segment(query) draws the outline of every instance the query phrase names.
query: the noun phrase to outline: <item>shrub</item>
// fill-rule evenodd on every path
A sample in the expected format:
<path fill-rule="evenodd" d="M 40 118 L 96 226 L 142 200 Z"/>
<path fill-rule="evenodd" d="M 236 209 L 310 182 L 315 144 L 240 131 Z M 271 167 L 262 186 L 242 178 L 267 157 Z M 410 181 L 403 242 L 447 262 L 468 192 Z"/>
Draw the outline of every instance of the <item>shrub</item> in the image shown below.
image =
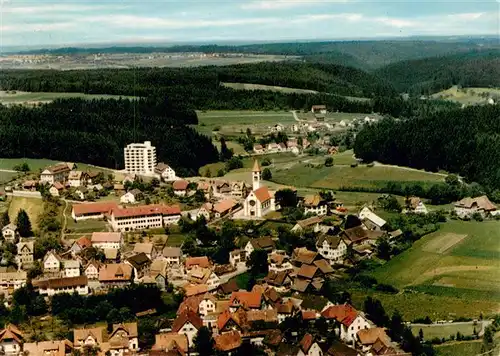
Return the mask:
<path fill-rule="evenodd" d="M 374 289 L 378 291 L 381 291 L 387 293 L 396 294 L 400 291 L 397 288 L 391 285 L 387 284 L 377 284 Z"/>

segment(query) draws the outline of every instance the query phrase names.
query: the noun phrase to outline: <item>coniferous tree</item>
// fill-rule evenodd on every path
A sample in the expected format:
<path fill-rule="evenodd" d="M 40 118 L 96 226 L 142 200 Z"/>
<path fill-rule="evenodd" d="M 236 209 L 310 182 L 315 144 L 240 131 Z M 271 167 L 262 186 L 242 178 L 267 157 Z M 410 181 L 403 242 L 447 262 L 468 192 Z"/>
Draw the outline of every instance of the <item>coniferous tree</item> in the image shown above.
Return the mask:
<path fill-rule="evenodd" d="M 22 237 L 28 237 L 33 235 L 32 228 L 32 226 L 28 215 L 26 211 L 22 209 L 20 209 L 17 216 L 16 223 L 19 235 Z"/>

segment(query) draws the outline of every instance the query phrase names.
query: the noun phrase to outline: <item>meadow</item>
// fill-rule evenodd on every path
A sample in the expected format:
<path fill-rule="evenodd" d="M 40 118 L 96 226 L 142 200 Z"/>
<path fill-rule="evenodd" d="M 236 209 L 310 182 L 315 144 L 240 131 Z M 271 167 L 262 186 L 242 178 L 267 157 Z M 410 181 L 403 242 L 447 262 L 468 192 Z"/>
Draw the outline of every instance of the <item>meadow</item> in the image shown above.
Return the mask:
<path fill-rule="evenodd" d="M 387 263 L 370 274 L 381 283 L 388 283 L 400 288 L 404 288 L 414 293 L 431 295 L 441 298 L 454 298 L 461 299 L 467 302 L 462 308 L 451 308 L 443 301 L 442 306 L 437 308 L 433 313 L 440 313 L 449 309 L 450 317 L 470 314 L 469 310 L 473 310 L 477 317 L 479 313 L 490 314 L 498 312 L 500 308 L 500 246 L 498 242 L 500 238 L 500 221 L 468 222 L 452 220 L 442 225 L 439 231 L 425 236 L 414 244 L 410 249 L 395 257 Z M 418 308 L 426 308 L 421 303 Z M 429 315 L 433 320 L 433 315 Z"/>
<path fill-rule="evenodd" d="M 452 344 L 438 345 L 434 347 L 436 352 L 438 356 L 464 356 L 477 355 L 481 354 L 482 348 L 482 340 L 477 341 L 457 342 Z"/>
<path fill-rule="evenodd" d="M 458 331 L 465 336 L 470 336 L 474 335 L 474 329 L 478 334 L 482 329 L 482 323 L 474 326 L 472 322 L 468 323 L 454 323 L 448 324 L 416 325 L 412 326 L 412 331 L 414 335 L 418 335 L 420 329 L 422 329 L 424 336 L 424 340 L 431 340 L 434 338 L 443 338 L 448 339 L 452 335 L 456 335 Z"/>
<path fill-rule="evenodd" d="M 99 94 L 69 93 L 65 92 L 33 92 L 11 91 L 8 92 L 4 91 L 0 91 L 0 104 L 9 105 L 13 104 L 30 105 L 35 105 L 41 103 L 45 103 L 53 101 L 57 99 L 80 98 L 91 100 L 94 99 L 118 99 L 120 98 L 133 99 L 136 97 L 130 96 L 107 95 Z"/>
<path fill-rule="evenodd" d="M 21 209 L 25 210 L 27 213 L 31 222 L 33 229 L 37 229 L 40 215 L 43 213 L 43 204 L 44 204 L 42 199 L 33 198 L 17 197 L 12 197 L 9 206 L 8 214 L 11 222 L 15 222 L 18 214 Z"/>
<path fill-rule="evenodd" d="M 500 88 L 459 88 L 456 86 L 454 86 L 449 89 L 433 94 L 431 97 L 456 102 L 467 105 L 483 104 L 487 103 L 488 100 L 491 96 L 497 103 L 500 99 Z"/>
<path fill-rule="evenodd" d="M 262 90 L 278 92 L 287 93 L 313 94 L 317 94 L 318 92 L 314 90 L 292 88 L 279 86 L 274 86 L 257 84 L 241 83 L 233 83 L 228 82 L 224 83 L 220 83 L 225 87 L 230 88 L 237 90 Z"/>
<path fill-rule="evenodd" d="M 444 176 L 438 174 L 401 167 L 376 165 L 375 167 L 362 166 L 355 167 L 345 166 L 322 167 L 316 168 L 309 167 L 304 164 L 298 164 L 289 169 L 276 169 L 273 173 L 273 181 L 282 184 L 297 186 L 325 189 L 338 189 L 343 187 L 370 188 L 374 188 L 384 186 L 388 181 L 399 182 L 434 182 L 443 181 Z"/>

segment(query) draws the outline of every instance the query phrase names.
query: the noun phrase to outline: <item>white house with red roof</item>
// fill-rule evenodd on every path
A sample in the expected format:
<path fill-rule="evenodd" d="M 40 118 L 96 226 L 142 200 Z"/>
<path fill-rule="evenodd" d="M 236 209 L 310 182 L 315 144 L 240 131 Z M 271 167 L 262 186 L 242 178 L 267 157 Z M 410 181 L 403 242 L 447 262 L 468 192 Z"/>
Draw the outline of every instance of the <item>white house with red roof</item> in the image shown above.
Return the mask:
<path fill-rule="evenodd" d="M 360 312 L 347 303 L 342 305 L 333 305 L 323 310 L 321 314 L 329 322 L 336 322 L 338 329 L 338 334 L 341 340 L 347 343 L 354 343 L 357 339 L 357 334 L 360 330 L 372 328 L 372 325 L 362 312 Z"/>
<path fill-rule="evenodd" d="M 93 247 L 101 249 L 120 249 L 123 243 L 123 238 L 121 232 L 92 232 L 91 242 Z"/>
<path fill-rule="evenodd" d="M 255 160 L 252 172 L 252 177 L 253 189 L 246 198 L 244 202 L 244 216 L 250 218 L 261 218 L 270 212 L 277 210 L 275 204 L 274 193 L 269 190 L 267 186 L 261 185 L 262 175 L 262 171 L 257 160 Z"/>

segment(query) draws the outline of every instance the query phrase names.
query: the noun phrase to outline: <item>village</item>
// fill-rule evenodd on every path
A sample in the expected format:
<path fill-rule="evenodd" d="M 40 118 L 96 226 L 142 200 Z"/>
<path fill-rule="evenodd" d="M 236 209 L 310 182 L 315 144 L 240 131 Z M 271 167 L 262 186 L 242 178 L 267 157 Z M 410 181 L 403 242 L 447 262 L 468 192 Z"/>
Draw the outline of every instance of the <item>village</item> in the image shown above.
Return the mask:
<path fill-rule="evenodd" d="M 102 222 L 102 228 L 75 239 L 62 238 L 62 248 L 48 250 L 40 260 L 35 259 L 35 238 L 22 231 L 25 227 L 10 223 L 2 227 L 3 242 L 15 247 L 15 263 L 1 262 L 0 289 L 8 307 L 16 291 L 27 286 L 46 299 L 65 293 L 85 296 L 105 294 L 118 288 L 142 285 L 181 295 L 182 300 L 169 327 L 160 330 L 150 350 L 139 348 L 137 322 L 133 321 L 104 326 L 74 328 L 73 339 L 30 342 L 18 326 L 10 324 L 0 332 L 0 346 L 6 355 L 64 355 L 93 348 L 101 355 L 196 355 L 198 331 L 207 329 L 213 337 L 215 350 L 225 355 L 236 355 L 246 345 L 257 345 L 269 354 L 286 355 L 404 355 L 398 344 L 389 337 L 386 329 L 378 326 L 364 312 L 353 307 L 348 301 L 334 303 L 323 296 L 327 287 L 342 278 L 347 268 L 371 258 L 382 238 L 392 244 L 402 235 L 402 230 L 388 231 L 386 221 L 375 213 L 371 206 L 362 206 L 359 211 L 348 211 L 334 194 L 321 192 L 300 197 L 295 188 L 289 186 L 275 192 L 266 185 L 259 160 L 255 159 L 250 175 L 252 183 L 206 178 L 179 178 L 167 163 L 157 163 L 155 148 L 151 142 L 129 144 L 124 150 L 125 170 L 121 182 L 98 171 L 81 171 L 73 163 L 62 163 L 42 169 L 38 180 L 25 181 L 7 189 L 5 194 L 13 196 L 37 196 L 52 200 L 64 200 L 71 212 L 70 218 L 75 226 L 94 221 Z M 289 231 L 269 230 L 265 233 L 253 232 L 245 240 L 231 235 L 230 251 L 214 241 L 202 241 L 212 228 L 218 233 L 231 226 L 264 222 L 287 204 L 285 196 L 291 197 L 303 215 Z M 460 219 L 495 217 L 499 212 L 486 196 L 466 199 L 454 203 L 454 212 Z M 317 333 L 287 332 L 283 325 L 298 318 L 306 325 L 323 325 L 336 336 L 332 339 Z M 177 229 L 200 229 L 193 244 L 168 245 L 169 233 Z M 420 197 L 407 197 L 402 214 L 427 214 L 428 210 Z M 305 247 L 283 244 L 280 233 L 312 241 Z M 162 189 L 170 191 L 172 205 L 160 202 L 154 194 Z M 238 276 L 250 274 L 254 279 L 243 288 L 237 282 Z M 215 249 L 225 255 L 216 261 L 202 252 Z M 137 188 L 146 181 L 153 188 L 152 192 Z M 188 197 L 195 199 L 190 209 L 182 209 Z M 163 232 L 161 239 L 154 239 L 150 231 Z M 37 263 L 41 270 L 32 278 L 32 270 Z M 320 299 L 321 303 L 310 303 L 309 296 Z M 114 199 L 100 199 L 108 195 Z"/>

